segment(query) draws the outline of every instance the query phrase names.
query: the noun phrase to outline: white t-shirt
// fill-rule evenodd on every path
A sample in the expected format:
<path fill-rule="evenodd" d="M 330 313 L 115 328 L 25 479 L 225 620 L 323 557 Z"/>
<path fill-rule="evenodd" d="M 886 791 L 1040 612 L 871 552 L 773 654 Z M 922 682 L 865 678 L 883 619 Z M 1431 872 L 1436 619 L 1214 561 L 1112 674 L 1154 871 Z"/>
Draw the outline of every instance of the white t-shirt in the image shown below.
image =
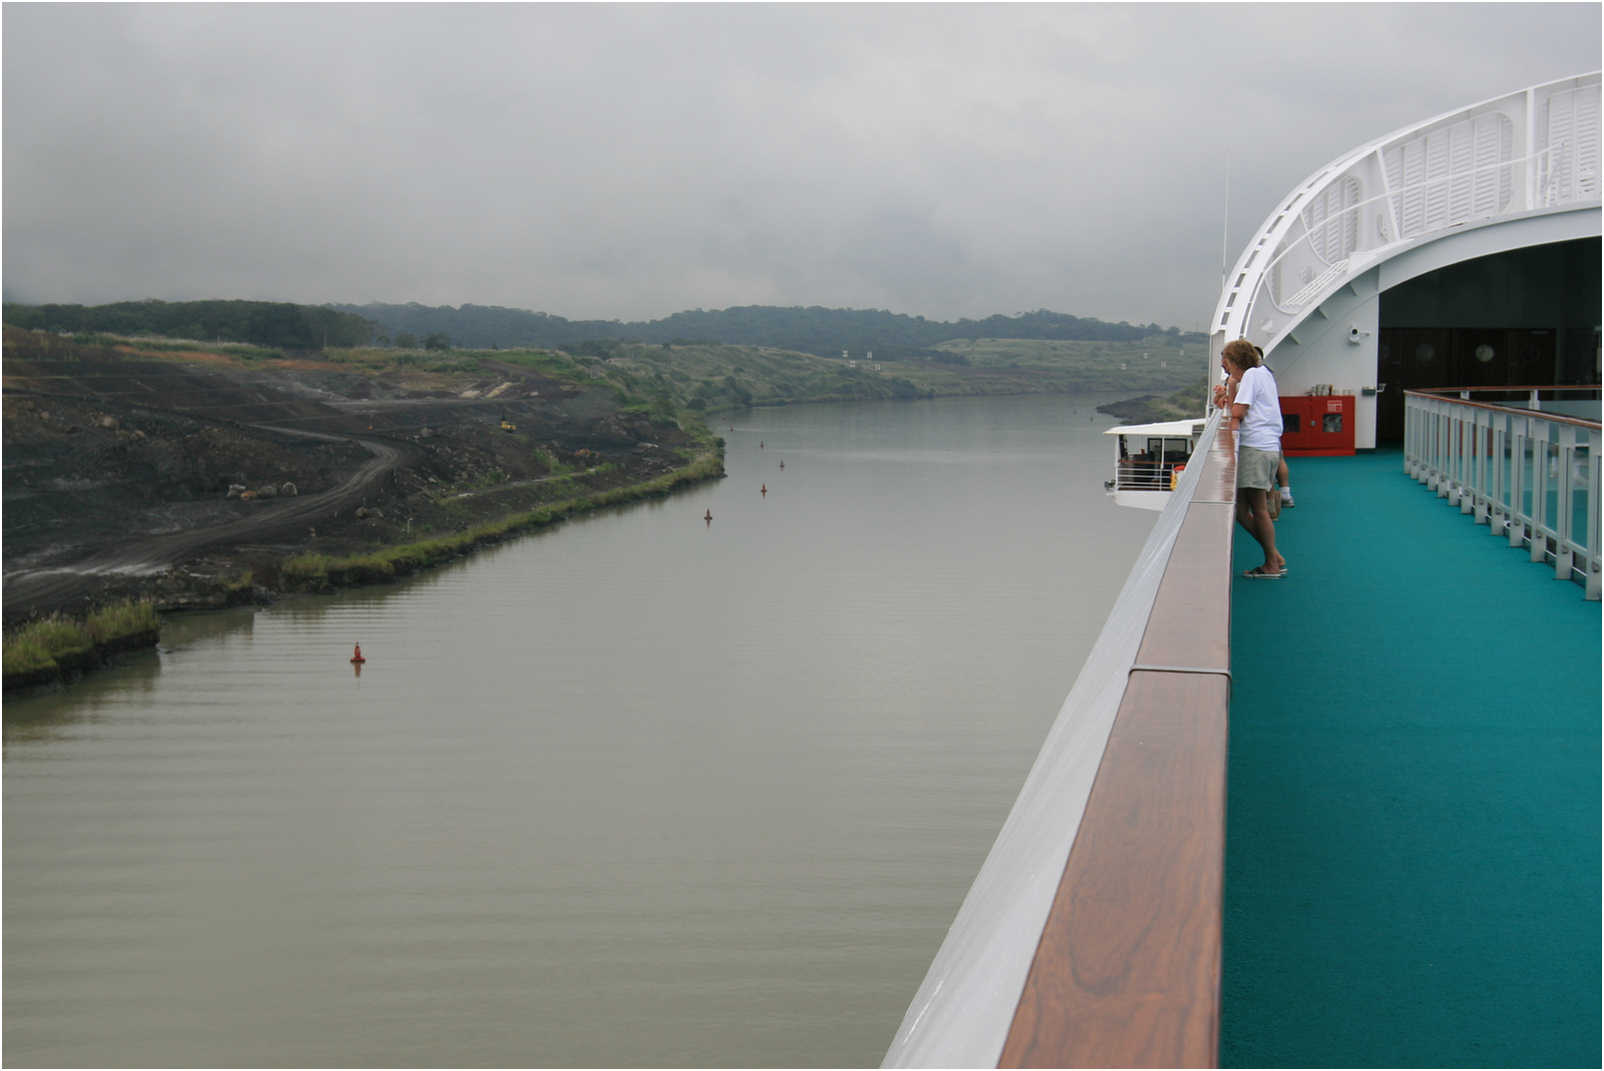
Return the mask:
<path fill-rule="evenodd" d="M 1248 369 L 1242 375 L 1234 401 L 1238 405 L 1246 405 L 1248 409 L 1242 420 L 1239 435 L 1239 444 L 1269 452 L 1279 452 L 1283 425 L 1277 386 L 1273 376 L 1267 368 L 1260 366 Z"/>

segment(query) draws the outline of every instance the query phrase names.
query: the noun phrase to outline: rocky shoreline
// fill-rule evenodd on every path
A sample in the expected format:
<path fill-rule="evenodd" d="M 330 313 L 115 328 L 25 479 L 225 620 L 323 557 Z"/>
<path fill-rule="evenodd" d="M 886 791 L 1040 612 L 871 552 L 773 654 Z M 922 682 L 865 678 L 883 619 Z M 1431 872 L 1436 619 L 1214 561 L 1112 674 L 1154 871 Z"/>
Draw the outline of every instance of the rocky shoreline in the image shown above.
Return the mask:
<path fill-rule="evenodd" d="M 1141 424 L 1200 418 L 1204 412 L 1204 386 L 1198 383 L 1168 395 L 1145 395 L 1103 404 L 1097 407 L 1099 411 L 1128 424 Z"/>

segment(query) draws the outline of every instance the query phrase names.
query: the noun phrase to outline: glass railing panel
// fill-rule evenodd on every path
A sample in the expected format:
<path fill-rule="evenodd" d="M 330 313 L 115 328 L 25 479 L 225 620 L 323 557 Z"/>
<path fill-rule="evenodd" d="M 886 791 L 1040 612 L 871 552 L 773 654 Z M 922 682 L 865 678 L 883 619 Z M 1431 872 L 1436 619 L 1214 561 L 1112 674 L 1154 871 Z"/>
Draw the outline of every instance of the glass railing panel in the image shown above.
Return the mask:
<path fill-rule="evenodd" d="M 1534 485 L 1534 505 L 1541 510 L 1533 515 L 1544 534 L 1552 538 L 1558 534 L 1560 527 L 1558 519 L 1559 489 L 1561 485 L 1560 452 L 1558 437 L 1558 426 L 1544 423 L 1537 426 L 1534 441 L 1534 464 L 1540 467 L 1540 482 Z"/>
<path fill-rule="evenodd" d="M 1534 444 L 1530 436 L 1525 434 L 1524 429 L 1519 439 L 1518 478 L 1520 493 L 1517 508 L 1520 515 L 1524 518 L 1530 519 L 1533 515 L 1533 495 L 1535 471 L 1535 459 Z"/>
<path fill-rule="evenodd" d="M 1501 512 L 1507 518 L 1514 510 L 1513 494 L 1515 473 L 1514 436 L 1514 421 L 1508 414 L 1498 414 L 1497 426 L 1500 434 L 1500 468 L 1498 492 L 1498 500 Z"/>
<path fill-rule="evenodd" d="M 1586 443 L 1579 442 L 1573 453 L 1571 464 L 1571 480 L 1568 505 L 1571 524 L 1571 539 L 1582 551 L 1592 553 L 1595 549 L 1588 523 L 1588 492 L 1593 482 L 1596 459 L 1593 447 L 1597 435 L 1588 431 L 1577 437 L 1587 439 Z"/>

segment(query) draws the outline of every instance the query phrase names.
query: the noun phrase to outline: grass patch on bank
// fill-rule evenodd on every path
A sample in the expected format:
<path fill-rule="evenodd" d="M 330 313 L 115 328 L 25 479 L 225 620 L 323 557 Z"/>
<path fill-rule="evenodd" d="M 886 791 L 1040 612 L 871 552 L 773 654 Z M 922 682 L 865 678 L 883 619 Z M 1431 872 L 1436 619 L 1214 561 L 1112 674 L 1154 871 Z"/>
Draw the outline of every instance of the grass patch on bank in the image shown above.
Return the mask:
<path fill-rule="evenodd" d="M 579 513 L 664 495 L 680 486 L 723 475 L 722 451 L 700 452 L 688 465 L 645 482 L 569 499 L 514 514 L 460 531 L 406 544 L 384 547 L 364 554 L 338 557 L 313 552 L 286 559 L 280 570 L 281 583 L 289 590 L 313 591 L 380 582 L 411 574 L 456 558 L 482 546 L 498 543 L 515 535 L 545 527 Z"/>
<path fill-rule="evenodd" d="M 151 600 L 130 600 L 109 605 L 91 613 L 86 620 L 85 627 L 94 644 L 101 645 L 159 628 L 159 616 Z"/>
<path fill-rule="evenodd" d="M 55 669 L 59 658 L 85 655 L 93 649 L 93 643 L 83 623 L 60 615 L 52 616 L 33 622 L 5 635 L 3 651 L 3 671 L 6 676 L 31 673 Z"/>
<path fill-rule="evenodd" d="M 128 638 L 156 631 L 159 627 L 159 616 L 150 600 L 130 600 L 100 608 L 81 619 L 56 613 L 5 633 L 3 647 L 3 672 L 6 677 L 56 672 L 68 665 L 82 661 L 98 650 Z"/>

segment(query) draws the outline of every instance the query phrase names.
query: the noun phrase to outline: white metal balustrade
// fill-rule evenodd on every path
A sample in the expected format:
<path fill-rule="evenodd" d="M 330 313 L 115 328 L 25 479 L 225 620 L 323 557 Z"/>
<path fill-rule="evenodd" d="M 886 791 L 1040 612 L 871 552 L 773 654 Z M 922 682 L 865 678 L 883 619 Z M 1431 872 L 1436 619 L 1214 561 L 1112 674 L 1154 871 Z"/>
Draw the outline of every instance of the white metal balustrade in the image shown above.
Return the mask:
<path fill-rule="evenodd" d="M 1116 481 L 1114 489 L 1121 491 L 1173 491 L 1189 458 L 1183 457 L 1177 460 L 1163 463 L 1127 462 L 1122 460 L 1116 469 Z"/>
<path fill-rule="evenodd" d="M 1586 599 L 1601 598 L 1600 526 L 1600 422 L 1470 399 L 1468 389 L 1461 398 L 1420 391 L 1405 392 L 1405 471 L 1514 546 L 1528 546 L 1532 562 L 1553 561 L 1556 578 L 1582 581 Z M 1597 398 L 1597 387 L 1571 389 L 1589 391 Z"/>

